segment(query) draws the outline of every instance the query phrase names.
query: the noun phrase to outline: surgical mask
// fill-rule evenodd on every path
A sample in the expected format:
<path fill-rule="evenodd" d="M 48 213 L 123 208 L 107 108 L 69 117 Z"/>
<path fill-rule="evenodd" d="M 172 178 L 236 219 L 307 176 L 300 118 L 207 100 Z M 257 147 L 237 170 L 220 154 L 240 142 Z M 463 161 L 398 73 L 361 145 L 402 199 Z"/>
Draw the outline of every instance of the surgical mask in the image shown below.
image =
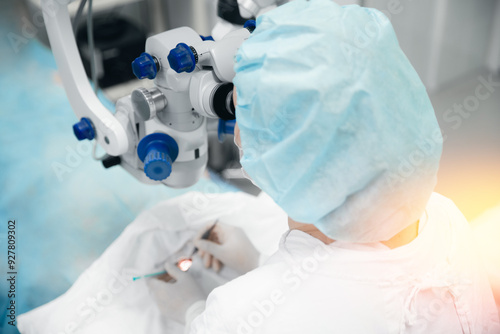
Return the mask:
<path fill-rule="evenodd" d="M 251 184 L 253 184 L 258 187 L 247 172 L 245 170 L 242 165 L 241 169 L 243 176 L 247 179 L 253 183 Z M 243 158 L 243 150 L 240 145 L 238 145 L 237 141 L 236 143 L 236 139 L 234 139 L 234 144 L 238 147 L 239 153 L 239 160 L 241 161 Z"/>

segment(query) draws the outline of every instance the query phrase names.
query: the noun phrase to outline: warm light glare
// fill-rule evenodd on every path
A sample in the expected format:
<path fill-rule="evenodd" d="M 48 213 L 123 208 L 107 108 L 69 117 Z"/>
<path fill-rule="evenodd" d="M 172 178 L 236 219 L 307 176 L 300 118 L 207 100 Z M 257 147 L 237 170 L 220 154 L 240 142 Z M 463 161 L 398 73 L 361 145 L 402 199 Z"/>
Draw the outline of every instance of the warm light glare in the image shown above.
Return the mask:
<path fill-rule="evenodd" d="M 177 263 L 178 268 L 183 271 L 185 272 L 185 271 L 189 270 L 189 269 L 192 265 L 192 259 L 186 258 L 182 258 L 184 259 L 180 259 Z"/>

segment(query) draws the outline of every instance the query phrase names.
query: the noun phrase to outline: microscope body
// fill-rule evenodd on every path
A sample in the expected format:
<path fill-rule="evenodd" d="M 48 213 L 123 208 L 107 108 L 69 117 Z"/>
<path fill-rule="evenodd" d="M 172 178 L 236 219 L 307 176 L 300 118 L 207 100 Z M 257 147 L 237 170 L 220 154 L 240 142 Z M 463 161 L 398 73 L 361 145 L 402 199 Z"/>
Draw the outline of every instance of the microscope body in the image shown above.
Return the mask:
<path fill-rule="evenodd" d="M 196 183 L 206 168 L 208 157 L 207 118 L 219 119 L 219 140 L 234 129 L 234 107 L 232 101 L 232 87 L 234 56 L 241 43 L 248 38 L 255 27 L 255 21 L 249 20 L 241 29 L 241 22 L 246 18 L 255 16 L 289 0 L 219 0 L 220 13 L 227 9 L 240 18 L 238 22 L 222 24 L 212 31 L 215 40 L 198 35 L 194 30 L 186 27 L 179 28 L 155 35 L 147 39 L 145 52 L 132 63 L 134 73 L 140 78 L 154 80 L 154 88 L 140 88 L 117 101 L 115 114 L 111 113 L 99 100 L 91 86 L 84 69 L 75 40 L 68 4 L 76 0 L 41 0 L 45 24 L 52 49 L 68 100 L 79 121 L 72 128 L 78 140 L 94 140 L 95 146 L 99 145 L 106 153 L 102 160 L 105 167 L 120 165 L 141 182 L 151 184 L 162 184 L 176 188 L 187 187 Z"/>
<path fill-rule="evenodd" d="M 170 187 L 179 188 L 187 187 L 195 184 L 205 170 L 208 158 L 208 140 L 206 124 L 208 118 L 234 119 L 234 107 L 232 101 L 232 86 L 231 81 L 234 76 L 233 61 L 235 53 L 241 44 L 250 34 L 249 29 L 242 28 L 231 32 L 217 42 L 202 37 L 187 26 L 163 32 L 147 39 L 145 53 L 135 61 L 134 72 L 141 79 L 154 79 L 154 87 L 149 89 L 140 88 L 117 101 L 115 117 L 126 131 L 129 145 L 126 152 L 120 156 L 120 164 L 137 179 L 145 183 L 162 183 Z M 163 154 L 171 156 L 166 158 L 152 148 L 153 159 L 148 159 L 147 145 L 153 146 L 163 139 L 154 134 L 164 134 L 167 142 Z M 174 153 L 168 145 L 173 140 L 177 146 Z M 183 63 L 187 52 L 187 57 L 195 58 L 194 62 Z M 147 151 L 141 155 L 141 142 Z"/>

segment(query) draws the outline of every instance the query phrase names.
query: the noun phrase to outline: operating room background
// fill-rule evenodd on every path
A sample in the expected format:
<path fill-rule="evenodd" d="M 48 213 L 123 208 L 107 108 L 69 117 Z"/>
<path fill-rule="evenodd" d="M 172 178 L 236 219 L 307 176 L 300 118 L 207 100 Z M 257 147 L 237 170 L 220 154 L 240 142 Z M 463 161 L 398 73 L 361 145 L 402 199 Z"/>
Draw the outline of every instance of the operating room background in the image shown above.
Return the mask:
<path fill-rule="evenodd" d="M 70 127 L 76 121 L 58 77 L 54 60 L 47 46 L 45 32 L 36 25 L 37 1 L 0 0 L 0 190 L 1 248 L 6 244 L 5 227 L 8 219 L 17 219 L 18 315 L 53 299 L 68 289 L 82 271 L 94 261 L 137 214 L 162 200 L 174 197 L 192 190 L 211 192 L 237 191 L 235 187 L 228 185 L 215 173 L 209 174 L 194 187 L 179 190 L 141 184 L 120 168 L 104 169 L 79 147 Z M 500 86 L 492 86 L 489 96 L 484 99 L 477 98 L 476 88 L 491 75 L 494 82 L 500 82 L 500 0 L 469 1 L 465 0 L 368 0 L 357 3 L 385 11 L 393 23 L 401 45 L 428 89 L 439 122 L 446 137 L 437 187 L 437 191 L 452 199 L 471 222 L 489 208 L 500 205 Z M 203 0 L 165 1 L 113 0 L 96 0 L 96 7 L 116 10 L 145 29 L 150 34 L 185 24 L 193 27 L 203 34 L 208 34 L 215 21 L 215 1 Z M 99 96 L 111 109 L 114 99 L 131 92 L 138 84 L 135 80 L 108 89 Z M 75 151 L 78 157 L 61 180 L 54 171 L 54 163 L 64 163 Z M 0 332 L 17 333 L 6 322 L 5 311 L 0 311 Z M 456 111 L 456 106 L 467 104 L 470 110 L 465 117 Z M 0 308 L 5 310 L 6 298 L 3 285 L 0 292 Z M 3 278 L 6 258 L 2 255 L 0 260 Z M 345 5 L 355 1 L 337 1 Z"/>

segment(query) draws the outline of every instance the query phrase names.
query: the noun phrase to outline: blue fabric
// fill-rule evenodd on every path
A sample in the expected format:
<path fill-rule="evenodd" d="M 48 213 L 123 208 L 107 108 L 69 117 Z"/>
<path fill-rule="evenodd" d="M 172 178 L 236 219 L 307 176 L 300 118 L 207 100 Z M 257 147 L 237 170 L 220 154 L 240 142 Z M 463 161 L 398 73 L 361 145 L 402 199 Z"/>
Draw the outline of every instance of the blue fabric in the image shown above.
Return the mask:
<path fill-rule="evenodd" d="M 50 301 L 65 292 L 75 280 L 104 250 L 140 212 L 163 200 L 194 190 L 209 192 L 221 192 L 229 190 L 224 184 L 203 179 L 191 188 L 177 190 L 161 186 L 143 185 L 119 167 L 104 169 L 100 163 L 93 160 L 89 151 L 90 146 L 78 142 L 72 132 L 72 126 L 77 120 L 70 106 L 57 74 L 55 62 L 51 52 L 33 38 L 24 38 L 21 17 L 14 5 L 2 1 L 0 13 L 0 233 L 1 264 L 0 297 L 0 334 L 18 333 L 17 329 L 7 324 L 8 287 L 6 283 L 7 221 L 15 218 L 17 243 L 16 256 L 16 269 L 18 273 L 16 285 L 16 311 L 18 315 Z M 68 166 L 67 160 L 71 155 L 74 159 L 68 173 L 61 174 L 61 181 L 54 169 L 54 162 Z M 114 108 L 111 102 L 102 100 L 108 108 Z"/>
<path fill-rule="evenodd" d="M 387 240 L 420 218 L 434 187 L 442 146 L 442 138 L 432 106 L 423 84 L 401 49 L 389 20 L 379 11 L 354 5 L 341 7 L 329 0 L 296 0 L 258 17 L 256 30 L 237 52 L 234 83 L 238 94 L 236 112 L 243 150 L 242 166 L 257 186 L 270 195 L 295 221 L 313 224 L 329 237 L 337 240 L 363 242 Z"/>

